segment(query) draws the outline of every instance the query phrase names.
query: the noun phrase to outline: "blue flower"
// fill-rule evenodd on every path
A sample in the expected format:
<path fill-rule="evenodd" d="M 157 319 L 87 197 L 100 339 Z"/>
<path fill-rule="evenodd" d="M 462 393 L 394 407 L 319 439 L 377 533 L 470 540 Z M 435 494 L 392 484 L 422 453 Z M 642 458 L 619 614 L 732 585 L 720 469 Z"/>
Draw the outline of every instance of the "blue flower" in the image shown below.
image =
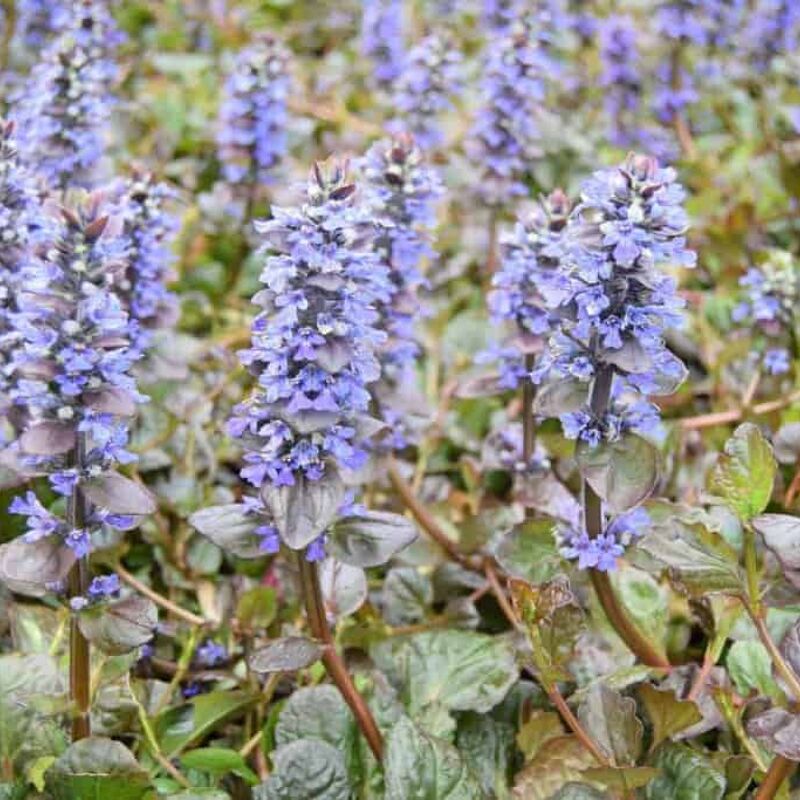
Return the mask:
<path fill-rule="evenodd" d="M 538 154 L 539 130 L 537 124 L 537 110 L 545 95 L 544 79 L 551 65 L 529 26 L 536 21 L 521 20 L 508 34 L 492 44 L 488 50 L 483 68 L 482 103 L 465 144 L 467 154 L 476 167 L 479 183 L 476 190 L 488 205 L 502 205 L 515 197 L 527 193 L 522 181 L 528 168 L 530 159 Z"/>
<path fill-rule="evenodd" d="M 53 240 L 40 258 L 30 254 L 22 268 L 16 294 L 16 307 L 10 318 L 17 335 L 10 362 L 10 397 L 24 418 L 23 433 L 18 444 L 23 461 L 36 471 L 48 473 L 52 488 L 62 496 L 71 497 L 83 479 L 99 476 L 120 463 L 130 463 L 135 457 L 127 450 L 128 432 L 125 419 L 143 399 L 130 372 L 137 357 L 129 346 L 135 330 L 113 286 L 124 272 L 126 243 L 118 234 L 121 225 L 110 223 L 97 196 L 75 210 L 64 210 L 60 220 L 52 223 Z M 125 529 L 133 524 L 129 518 L 88 506 L 84 527 L 73 527 L 49 514 L 30 493 L 12 504 L 12 511 L 28 516 L 28 540 L 58 534 L 79 558 L 90 553 L 93 535 L 104 523 Z M 41 445 L 36 445 L 37 437 L 57 435 L 65 445 L 42 456 Z"/>
<path fill-rule="evenodd" d="M 380 87 L 387 88 L 400 74 L 404 60 L 404 51 L 405 13 L 403 0 L 362 0 L 361 41 L 361 52 L 372 65 L 371 82 Z"/>
<path fill-rule="evenodd" d="M 287 150 L 286 132 L 288 116 L 287 102 L 291 86 L 289 67 L 290 55 L 285 46 L 271 35 L 261 35 L 255 42 L 237 54 L 232 70 L 225 83 L 219 115 L 217 139 L 225 180 L 236 187 L 252 192 L 260 183 L 272 183 L 275 178 L 275 173 Z"/>
<path fill-rule="evenodd" d="M 392 104 L 398 115 L 389 127 L 393 133 L 411 133 L 419 147 L 425 150 L 442 146 L 444 135 L 437 118 L 444 112 L 453 109 L 452 97 L 463 92 L 462 57 L 453 40 L 448 37 L 431 34 L 420 41 L 410 52 L 393 93 Z"/>
<path fill-rule="evenodd" d="M 38 173 L 51 187 L 62 190 L 69 186 L 87 186 L 93 184 L 97 167 L 104 151 L 104 143 L 112 102 L 109 90 L 117 75 L 117 67 L 109 57 L 121 40 L 121 36 L 104 4 L 94 0 L 80 0 L 73 5 L 70 18 L 63 31 L 45 50 L 41 61 L 34 67 L 25 84 L 13 99 L 14 103 L 12 118 L 17 122 L 20 132 L 20 152 L 23 162 Z"/>
<path fill-rule="evenodd" d="M 264 287 L 253 300 L 262 309 L 252 324 L 252 346 L 240 356 L 258 381 L 251 396 L 237 408 L 228 428 L 230 435 L 241 437 L 246 448 L 242 478 L 258 488 L 267 481 L 277 486 L 294 485 L 298 477 L 318 481 L 329 468 L 358 469 L 367 459 L 367 443 L 359 432 L 360 420 L 370 407 L 371 397 L 368 386 L 381 375 L 376 351 L 388 337 L 378 328 L 378 308 L 390 299 L 392 288 L 386 264 L 372 246 L 374 227 L 370 212 L 356 202 L 356 187 L 348 182 L 341 164 L 316 165 L 309 182 L 305 202 L 301 207 L 272 209 L 273 218 L 255 225 L 265 241 L 260 251 L 265 266 L 260 278 Z"/>
<path fill-rule="evenodd" d="M 666 265 L 693 267 L 696 258 L 686 245 L 687 216 L 683 209 L 684 191 L 675 181 L 675 171 L 660 167 L 654 159 L 631 154 L 619 168 L 600 171 L 582 184 L 580 201 L 573 210 L 559 246 L 553 277 L 539 283 L 559 290 L 543 294 L 542 307 L 550 316 L 552 334 L 532 374 L 537 383 L 548 377 L 572 377 L 585 382 L 610 369 L 613 379 L 611 405 L 600 419 L 589 408 L 571 411 L 561 417 L 565 435 L 597 446 L 601 440 L 612 441 L 628 430 L 644 433 L 658 429 L 658 412 L 642 395 L 671 393 L 684 378 L 685 368 L 666 346 L 664 334 L 669 327 L 681 325 L 683 303 L 677 294 L 675 280 L 661 271 Z M 528 259 L 531 271 L 536 269 L 533 257 Z"/>

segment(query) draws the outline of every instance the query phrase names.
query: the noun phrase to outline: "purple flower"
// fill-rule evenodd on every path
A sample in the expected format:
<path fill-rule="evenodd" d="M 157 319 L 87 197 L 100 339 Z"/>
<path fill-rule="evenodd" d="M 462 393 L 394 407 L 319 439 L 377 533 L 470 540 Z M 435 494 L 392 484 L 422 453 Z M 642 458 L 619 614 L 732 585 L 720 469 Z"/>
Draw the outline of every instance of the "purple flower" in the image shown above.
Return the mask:
<path fill-rule="evenodd" d="M 95 0 L 76 0 L 71 9 L 71 15 L 62 32 L 44 51 L 41 62 L 36 65 L 13 100 L 13 119 L 18 123 L 20 134 L 20 152 L 23 162 L 42 176 L 51 187 L 62 190 L 68 186 L 93 185 L 97 166 L 104 151 L 104 142 L 112 101 L 108 91 L 117 77 L 117 68 L 109 56 L 121 42 L 121 36 L 105 4 Z"/>
<path fill-rule="evenodd" d="M 289 70 L 290 54 L 284 45 L 273 36 L 265 34 L 238 54 L 230 74 L 226 81 L 219 115 L 217 140 L 225 181 L 251 194 L 260 183 L 270 183 L 274 181 L 276 169 L 286 154 L 287 102 L 291 87 L 291 78 Z"/>
<path fill-rule="evenodd" d="M 196 649 L 195 654 L 195 663 L 199 666 L 205 668 L 213 668 L 225 663 L 228 658 L 228 651 L 224 646 L 212 640 L 207 640 Z"/>
<path fill-rule="evenodd" d="M 528 168 L 529 160 L 538 154 L 539 129 L 536 122 L 538 105 L 544 100 L 545 88 L 544 79 L 551 65 L 529 25 L 535 24 L 535 20 L 523 21 L 508 34 L 492 44 L 488 50 L 483 68 L 482 100 L 480 109 L 469 133 L 465 147 L 468 156 L 475 166 L 478 179 L 477 192 L 488 205 L 502 205 L 515 197 L 527 193 L 522 180 Z"/>
<path fill-rule="evenodd" d="M 356 187 L 348 182 L 341 164 L 316 165 L 309 182 L 304 206 L 292 208 L 273 207 L 273 219 L 256 224 L 265 241 L 259 253 L 265 262 L 261 278 L 264 287 L 253 299 L 262 309 L 252 324 L 252 345 L 240 358 L 258 380 L 252 395 L 237 408 L 228 432 L 242 438 L 246 448 L 242 477 L 258 488 L 265 482 L 291 487 L 300 476 L 315 482 L 329 469 L 361 467 L 366 459 L 366 442 L 358 433 L 360 417 L 367 412 L 372 398 L 367 387 L 381 375 L 376 351 L 387 339 L 378 328 L 378 307 L 390 300 L 392 287 L 382 256 L 372 250 L 374 223 L 370 212 L 356 203 Z"/>
<path fill-rule="evenodd" d="M 644 433 L 658 429 L 658 410 L 641 395 L 671 393 L 683 379 L 686 369 L 665 345 L 664 330 L 682 323 L 682 301 L 677 295 L 674 280 L 659 270 L 666 265 L 694 266 L 695 256 L 686 246 L 687 216 L 682 206 L 685 193 L 676 182 L 674 170 L 661 168 L 653 158 L 631 154 L 619 168 L 599 171 L 581 185 L 581 200 L 572 212 L 561 243 L 554 277 L 544 283 L 559 288 L 547 295 L 552 331 L 548 345 L 532 373 L 538 382 L 549 375 L 560 378 L 573 377 L 581 381 L 594 380 L 600 372 L 611 370 L 613 383 L 610 407 L 600 420 L 588 408 L 561 415 L 565 435 L 595 445 L 603 440 L 612 441 L 628 430 Z"/>
<path fill-rule="evenodd" d="M 444 191 L 436 170 L 425 163 L 422 153 L 410 136 L 405 135 L 375 143 L 359 163 L 364 179 L 365 204 L 377 225 L 375 250 L 388 271 L 390 290 L 380 307 L 380 325 L 389 336 L 379 350 L 382 378 L 376 389 L 382 412 L 397 406 L 400 395 L 415 383 L 414 367 L 419 349 L 415 337 L 415 323 L 420 314 L 419 289 L 424 286 L 423 268 L 436 258 L 431 242 L 435 219 L 436 204 Z M 401 438 L 404 442 L 410 433 L 407 429 Z"/>
<path fill-rule="evenodd" d="M 405 9 L 403 0 L 362 0 L 361 41 L 361 49 L 363 56 L 372 64 L 371 82 L 379 87 L 388 88 L 401 72 L 404 58 Z"/>
<path fill-rule="evenodd" d="M 463 91 L 462 57 L 453 40 L 448 37 L 431 34 L 423 39 L 411 50 L 394 89 L 392 106 L 397 110 L 397 118 L 389 125 L 392 133 L 412 133 L 418 146 L 425 150 L 441 146 L 444 140 L 444 134 L 439 125 L 438 118 L 442 113 L 453 109 L 452 97 Z"/>

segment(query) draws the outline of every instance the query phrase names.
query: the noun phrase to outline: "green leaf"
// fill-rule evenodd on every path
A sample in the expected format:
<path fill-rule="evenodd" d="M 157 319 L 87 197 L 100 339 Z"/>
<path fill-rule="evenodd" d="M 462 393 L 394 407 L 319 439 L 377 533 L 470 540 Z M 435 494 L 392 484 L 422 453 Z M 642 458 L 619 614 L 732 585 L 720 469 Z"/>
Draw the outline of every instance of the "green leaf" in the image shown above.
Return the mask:
<path fill-rule="evenodd" d="M 328 557 L 319 566 L 319 580 L 326 609 L 331 616 L 338 618 L 355 613 L 367 599 L 368 589 L 366 574 L 362 568 L 341 562 L 332 557 Z"/>
<path fill-rule="evenodd" d="M 587 784 L 571 782 L 565 785 L 549 798 L 549 800 L 608 800 L 609 795 Z"/>
<path fill-rule="evenodd" d="M 772 676 L 772 664 L 769 654 L 763 644 L 757 641 L 736 641 L 731 646 L 726 656 L 726 666 L 739 694 L 746 698 L 753 691 L 760 695 L 777 698 L 782 694 Z"/>
<path fill-rule="evenodd" d="M 586 779 L 600 784 L 619 795 L 629 794 L 634 790 L 645 786 L 659 774 L 659 769 L 645 766 L 640 767 L 630 766 L 621 768 L 611 767 L 597 767 L 584 770 L 583 774 Z"/>
<path fill-rule="evenodd" d="M 107 655 L 118 655 L 128 653 L 146 643 L 153 637 L 158 621 L 158 612 L 154 603 L 141 595 L 131 595 L 110 603 L 88 608 L 78 614 L 78 624 L 84 636 Z"/>
<path fill-rule="evenodd" d="M 536 755 L 516 776 L 513 796 L 527 800 L 551 800 L 552 796 L 572 783 L 580 783 L 583 770 L 597 765 L 595 759 L 574 736 L 564 736 L 547 740 L 541 747 Z"/>
<path fill-rule="evenodd" d="M 262 499 L 274 518 L 274 525 L 278 530 L 283 541 L 291 548 L 297 550 L 305 547 L 331 525 L 336 518 L 345 496 L 345 485 L 336 471 L 329 469 L 321 479 L 312 481 L 300 476 L 292 486 L 277 486 L 268 481 L 261 488 Z"/>
<path fill-rule="evenodd" d="M 546 383 L 538 387 L 534 397 L 533 411 L 537 416 L 550 417 L 558 417 L 568 412 L 577 411 L 583 408 L 587 402 L 588 394 L 587 384 L 571 377 L 557 379 Z"/>
<path fill-rule="evenodd" d="M 711 476 L 710 485 L 711 491 L 723 498 L 742 520 L 747 521 L 763 512 L 770 500 L 776 472 L 776 465 L 771 448 L 758 427 L 751 423 L 743 423 L 734 432 L 733 436 L 728 440 Z"/>
<path fill-rule="evenodd" d="M 277 611 L 277 597 L 274 589 L 266 586 L 259 586 L 246 591 L 239 599 L 236 610 L 236 616 L 240 623 L 251 628 L 266 628 L 274 621 Z"/>
<path fill-rule="evenodd" d="M 608 503 L 613 512 L 622 512 L 640 503 L 650 495 L 655 485 L 658 475 L 656 450 L 650 443 L 635 434 L 627 433 L 614 442 L 604 442 L 593 448 L 581 440 L 576 449 L 576 458 L 581 474 L 599 496 Z"/>
<path fill-rule="evenodd" d="M 389 571 L 384 581 L 382 595 L 385 619 L 391 625 L 402 625 L 415 623 L 424 619 L 428 608 L 433 603 L 434 597 L 433 585 L 430 576 L 424 574 L 414 567 L 396 567 Z"/>
<path fill-rule="evenodd" d="M 260 517 L 249 512 L 245 504 L 226 504 L 205 508 L 195 512 L 189 518 L 189 523 L 200 533 L 222 549 L 240 558 L 262 558 L 264 553 L 260 546 L 260 539 L 255 533 L 255 529 L 264 522 Z"/>
<path fill-rule="evenodd" d="M 0 546 L 0 581 L 12 591 L 30 597 L 42 597 L 49 593 L 49 587 L 65 580 L 76 559 L 72 550 L 65 545 L 62 537 L 53 536 L 32 542 L 25 542 L 21 537 Z"/>
<path fill-rule="evenodd" d="M 156 720 L 156 733 L 161 747 L 167 757 L 172 758 L 194 742 L 214 731 L 232 715 L 242 711 L 253 702 L 253 697 L 244 691 L 236 690 L 219 690 L 197 696 L 185 704 L 167 709 Z"/>
<path fill-rule="evenodd" d="M 258 778 L 247 765 L 245 758 L 235 750 L 218 747 L 195 748 L 181 756 L 181 762 L 185 768 L 202 771 L 221 776 L 227 773 L 232 773 L 242 778 L 251 785 L 258 784 Z"/>
<path fill-rule="evenodd" d="M 517 525 L 509 532 L 495 539 L 492 544 L 492 551 L 501 567 L 512 576 L 534 584 L 538 584 L 550 580 L 562 571 L 562 560 L 557 548 L 553 534 L 553 523 L 546 520 L 533 520 Z"/>
<path fill-rule="evenodd" d="M 331 745 L 344 755 L 349 774 L 355 774 L 360 768 L 358 746 L 359 734 L 355 721 L 348 707 L 337 688 L 328 684 L 298 689 L 288 698 L 280 711 L 274 733 L 275 742 L 279 747 L 299 740 L 321 740 Z"/>
<path fill-rule="evenodd" d="M 645 683 L 638 687 L 638 692 L 653 727 L 653 737 L 651 749 L 654 749 L 665 740 L 701 721 L 703 717 L 699 709 L 692 701 L 678 699 L 674 692 L 670 690 L 660 690 L 649 683 Z"/>
<path fill-rule="evenodd" d="M 651 509 L 652 526 L 649 533 L 637 543 L 637 547 L 668 568 L 670 577 L 685 588 L 687 592 L 700 596 L 710 592 L 739 593 L 744 585 L 744 576 L 738 564 L 737 554 L 720 536 L 709 531 L 701 524 L 690 522 L 682 517 L 682 508 L 668 503 L 657 503 Z"/>
<path fill-rule="evenodd" d="M 625 608 L 636 624 L 648 637 L 652 641 L 662 644 L 665 638 L 669 613 L 668 608 L 668 592 L 651 576 L 643 571 L 623 565 L 623 567 L 612 573 L 612 582 Z"/>
<path fill-rule="evenodd" d="M 485 800 L 486 795 L 457 750 L 446 742 L 429 735 L 416 726 L 404 716 L 395 725 L 387 738 L 384 765 L 386 800 L 408 800 L 413 797 L 428 800 Z"/>
<path fill-rule="evenodd" d="M 438 703 L 449 710 L 468 710 L 487 712 L 501 701 L 518 677 L 518 671 L 513 646 L 508 638 L 456 630 L 439 630 L 425 632 L 406 637 L 394 637 L 373 646 L 372 653 L 377 664 L 400 690 L 408 708 L 413 715 L 430 704 Z"/>
<path fill-rule="evenodd" d="M 351 789 L 343 757 L 335 748 L 323 741 L 302 739 L 290 743 L 278 748 L 272 755 L 274 771 L 267 781 L 254 789 L 253 800 L 351 800 Z"/>
<path fill-rule="evenodd" d="M 602 684 L 596 684 L 588 694 L 578 713 L 579 719 L 590 736 L 609 759 L 617 765 L 633 765 L 641 754 L 643 731 L 643 725 L 636 715 L 636 704 L 634 700 Z"/>
<path fill-rule="evenodd" d="M 46 786 L 53 800 L 130 800 L 138 800 L 150 791 L 150 782 L 148 774 L 139 764 L 131 752 L 121 743 L 101 737 L 91 737 L 74 743 L 63 753 L 46 773 Z"/>
<path fill-rule="evenodd" d="M 384 564 L 396 553 L 403 549 L 417 538 L 417 529 L 409 519 L 402 515 L 380 511 L 368 511 L 358 516 L 347 517 L 337 521 L 332 527 L 330 533 L 329 550 L 332 555 L 341 561 L 356 567 L 367 568 Z"/>
<path fill-rule="evenodd" d="M 747 733 L 753 738 L 774 752 L 793 761 L 800 761 L 800 715 L 788 711 L 782 708 L 771 708 L 750 719 L 747 724 Z"/>
<path fill-rule="evenodd" d="M 519 730 L 516 737 L 517 746 L 527 761 L 534 758 L 540 747 L 549 739 L 564 736 L 564 730 L 560 716 L 557 712 L 551 712 L 534 709 Z"/>
<path fill-rule="evenodd" d="M 316 641 L 303 637 L 296 636 L 277 639 L 273 640 L 263 647 L 255 651 L 248 659 L 249 668 L 258 673 L 272 673 L 296 671 L 307 667 L 320 659 L 323 653 L 323 647 Z"/>
<path fill-rule="evenodd" d="M 459 719 L 455 744 L 488 796 L 501 797 L 506 793 L 510 771 L 514 759 L 515 729 L 511 724 L 496 720 L 490 716 L 468 712 Z"/>
<path fill-rule="evenodd" d="M 800 518 L 793 516 L 781 514 L 762 514 L 752 519 L 752 526 L 763 538 L 766 545 L 776 556 L 788 581 L 796 587 L 800 587 Z"/>
<path fill-rule="evenodd" d="M 661 747 L 657 752 L 653 765 L 661 770 L 661 774 L 649 783 L 645 789 L 644 797 L 648 800 L 721 800 L 725 790 L 725 778 L 708 761 L 695 751 L 684 745 L 669 744 Z"/>

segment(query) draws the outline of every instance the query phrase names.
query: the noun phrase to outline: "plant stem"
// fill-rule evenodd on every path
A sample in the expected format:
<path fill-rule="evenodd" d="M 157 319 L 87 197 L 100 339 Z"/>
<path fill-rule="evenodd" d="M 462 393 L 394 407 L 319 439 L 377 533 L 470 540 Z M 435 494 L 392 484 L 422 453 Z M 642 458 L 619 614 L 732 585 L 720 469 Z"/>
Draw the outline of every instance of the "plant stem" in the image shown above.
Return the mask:
<path fill-rule="evenodd" d="M 763 781 L 759 787 L 754 800 L 772 800 L 776 795 L 783 784 L 794 772 L 797 767 L 797 762 L 792 761 L 782 756 L 776 756 L 771 763 Z"/>
<path fill-rule="evenodd" d="M 629 618 L 614 592 L 608 573 L 591 568 L 590 575 L 593 586 L 607 618 L 618 634 L 633 653 L 646 665 L 668 669 L 672 666 L 665 657 Z M 612 366 L 600 366 L 597 371 L 590 396 L 590 406 L 593 413 L 600 419 L 605 415 L 609 403 L 614 373 Z M 585 479 L 583 485 L 584 523 L 589 538 L 596 538 L 603 533 L 603 516 L 602 501 Z"/>
<path fill-rule="evenodd" d="M 142 582 L 129 572 L 118 562 L 115 566 L 115 570 L 122 581 L 166 610 L 170 613 L 191 625 L 203 627 L 210 625 L 209 621 L 178 606 Z"/>
<path fill-rule="evenodd" d="M 525 356 L 525 365 L 526 375 L 523 380 L 522 395 L 522 404 L 523 446 L 523 461 L 526 469 L 529 468 L 535 449 L 535 428 L 533 414 L 533 407 L 535 388 L 529 374 L 534 369 L 535 357 L 532 353 Z M 533 509 L 526 508 L 526 517 L 531 515 Z"/>
<path fill-rule="evenodd" d="M 90 736 L 91 678 L 89 643 L 80 630 L 77 614 L 73 613 L 70 622 L 70 637 L 69 682 L 70 698 L 73 708 L 73 715 L 71 725 L 71 738 L 73 742 Z M 82 557 L 76 561 L 68 576 L 68 594 L 70 598 L 86 595 L 89 583 L 88 557 Z M 85 527 L 87 516 L 86 501 L 77 483 L 67 503 L 67 519 L 72 530 L 79 530 Z M 70 461 L 79 468 L 85 457 L 85 435 L 79 432 L 77 444 L 72 453 Z"/>
<path fill-rule="evenodd" d="M 353 713 L 362 732 L 377 760 L 382 762 L 383 750 L 383 739 L 370 710 L 366 703 L 355 687 L 344 661 L 337 651 L 328 624 L 325 612 L 316 564 L 307 561 L 302 553 L 298 553 L 301 590 L 305 606 L 307 618 L 312 635 L 324 643 L 325 648 L 322 659 L 328 674 L 337 687 Z"/>

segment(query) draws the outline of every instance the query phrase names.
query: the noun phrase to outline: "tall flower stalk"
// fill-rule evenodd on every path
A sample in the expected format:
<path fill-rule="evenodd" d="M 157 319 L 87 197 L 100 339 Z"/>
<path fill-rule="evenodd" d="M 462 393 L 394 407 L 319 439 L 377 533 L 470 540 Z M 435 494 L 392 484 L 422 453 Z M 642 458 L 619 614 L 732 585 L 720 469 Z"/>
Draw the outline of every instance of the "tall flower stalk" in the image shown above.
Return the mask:
<path fill-rule="evenodd" d="M 388 89 L 400 74 L 404 62 L 405 15 L 404 0 L 362 0 L 361 39 L 361 50 L 364 57 L 370 62 L 372 69 L 370 79 L 378 88 Z"/>
<path fill-rule="evenodd" d="M 44 52 L 42 59 L 34 68 L 15 100 L 13 117 L 19 126 L 20 153 L 24 163 L 39 174 L 51 188 L 64 191 L 68 186 L 91 186 L 95 184 L 97 167 L 104 152 L 110 113 L 113 101 L 109 91 L 117 75 L 117 68 L 110 56 L 120 41 L 120 35 L 105 5 L 95 0 L 83 0 L 74 4 L 69 22 L 63 31 Z"/>
<path fill-rule="evenodd" d="M 170 248 L 179 228 L 179 219 L 168 211 L 167 205 L 175 199 L 175 195 L 166 184 L 157 182 L 151 175 L 137 174 L 125 182 L 121 195 L 115 204 L 115 215 L 122 221 L 122 236 L 126 242 L 126 269 L 116 282 L 116 289 L 129 315 L 132 336 L 131 351 L 140 357 L 152 346 L 154 333 L 174 322 L 178 312 L 176 298 L 166 287 L 172 276 L 171 267 L 174 257 Z"/>
<path fill-rule="evenodd" d="M 646 400 L 649 394 L 671 394 L 684 378 L 685 368 L 665 344 L 664 331 L 682 322 L 681 306 L 674 279 L 661 270 L 668 265 L 693 266 L 694 254 L 686 248 L 687 217 L 682 207 L 684 194 L 672 169 L 661 168 L 653 158 L 631 154 L 620 167 L 601 171 L 582 184 L 580 201 L 572 213 L 569 232 L 560 260 L 557 295 L 549 299 L 555 322 L 547 347 L 532 373 L 534 381 L 548 380 L 542 391 L 549 400 L 549 411 L 560 416 L 566 436 L 578 440 L 577 459 L 583 475 L 583 530 L 560 529 L 561 552 L 589 571 L 606 614 L 631 648 L 647 663 L 665 665 L 665 659 L 629 620 L 615 597 L 608 577 L 627 544 L 646 532 L 648 517 L 638 504 L 650 494 L 657 478 L 654 448 L 637 434 L 651 432 L 659 423 L 658 409 Z M 636 468 L 625 481 L 621 474 L 635 460 Z"/>
<path fill-rule="evenodd" d="M 444 133 L 441 128 L 439 118 L 442 113 L 453 109 L 452 97 L 457 95 L 463 90 L 462 71 L 462 57 L 451 37 L 432 34 L 422 39 L 410 52 L 393 94 L 393 105 L 398 117 L 390 124 L 390 130 L 395 133 L 412 133 L 418 146 L 424 150 L 440 147 L 444 141 Z"/>
<path fill-rule="evenodd" d="M 391 435 L 381 440 L 393 449 L 403 449 L 413 437 L 413 426 L 408 419 L 412 410 L 403 399 L 414 394 L 409 390 L 416 383 L 415 366 L 419 351 L 415 327 L 420 308 L 419 290 L 425 285 L 424 267 L 434 261 L 435 253 L 431 245 L 432 231 L 436 223 L 436 203 L 445 191 L 436 170 L 425 162 L 422 152 L 410 135 L 401 135 L 392 139 L 379 141 L 370 148 L 361 163 L 365 187 L 365 201 L 377 225 L 375 248 L 388 271 L 390 283 L 389 299 L 381 308 L 381 327 L 389 337 L 379 350 L 382 376 L 374 391 L 379 402 L 381 415 L 391 430 Z"/>
<path fill-rule="evenodd" d="M 254 193 L 259 185 L 274 182 L 276 171 L 286 153 L 287 102 L 291 84 L 289 68 L 290 56 L 286 47 L 275 37 L 265 33 L 237 55 L 231 72 L 226 81 L 219 114 L 217 140 L 225 180 L 232 186 L 239 199 L 252 205 Z"/>
<path fill-rule="evenodd" d="M 52 244 L 41 259 L 29 256 L 21 272 L 13 321 L 20 338 L 13 355 L 11 399 L 25 415 L 25 425 L 18 444 L 23 462 L 31 472 L 47 474 L 53 491 L 65 499 L 66 513 L 62 517 L 44 506 L 32 491 L 15 499 L 10 510 L 27 518 L 27 531 L 22 538 L 22 545 L 53 548 L 54 562 L 68 567 L 66 591 L 73 614 L 70 629 L 70 694 L 74 707 L 72 735 L 75 740 L 90 735 L 90 693 L 89 643 L 80 626 L 78 611 L 118 591 L 118 582 L 90 576 L 88 559 L 97 535 L 106 526 L 124 531 L 136 525 L 139 517 L 155 510 L 149 493 L 114 471 L 115 466 L 136 460 L 127 449 L 127 418 L 135 413 L 136 404 L 144 399 L 138 392 L 131 373 L 134 357 L 130 347 L 132 333 L 129 318 L 111 285 L 124 268 L 124 244 L 108 217 L 102 213 L 99 198 L 93 197 L 84 207 L 63 211 Z M 62 574 L 42 577 L 49 587 L 58 589 Z"/>
<path fill-rule="evenodd" d="M 228 432 L 241 438 L 246 451 L 241 477 L 259 490 L 259 499 L 251 505 L 264 520 L 257 530 L 271 553 L 283 544 L 297 553 L 308 621 L 313 635 L 328 644 L 323 658 L 330 675 L 350 705 L 376 757 L 381 758 L 382 740 L 368 707 L 355 690 L 346 668 L 331 641 L 315 563 L 324 556 L 329 526 L 351 510 L 344 479 L 367 461 L 370 396 L 369 385 L 381 376 L 376 350 L 385 342 L 376 308 L 391 297 L 387 268 L 372 247 L 373 225 L 367 212 L 356 203 L 356 186 L 349 182 L 342 164 L 315 164 L 302 206 L 272 209 L 273 219 L 255 224 L 263 239 L 264 269 L 260 278 L 264 287 L 253 300 L 262 309 L 252 324 L 252 346 L 240 356 L 258 381 L 250 397 L 237 408 Z"/>

